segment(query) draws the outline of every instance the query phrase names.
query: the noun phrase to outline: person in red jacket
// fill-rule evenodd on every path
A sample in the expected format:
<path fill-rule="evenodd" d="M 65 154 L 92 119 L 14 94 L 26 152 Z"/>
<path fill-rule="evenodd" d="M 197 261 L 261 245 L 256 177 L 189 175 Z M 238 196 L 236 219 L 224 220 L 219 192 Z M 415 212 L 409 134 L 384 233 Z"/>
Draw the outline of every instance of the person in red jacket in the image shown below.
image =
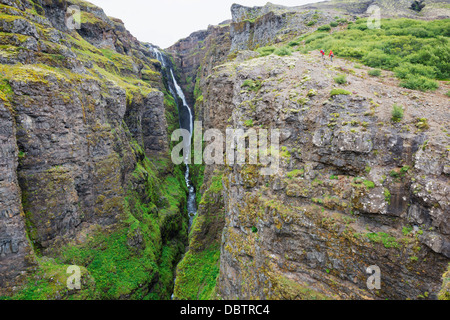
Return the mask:
<path fill-rule="evenodd" d="M 329 54 L 331 61 L 332 63 L 333 61 L 334 54 L 332 50 L 330 50 L 330 54 Z"/>
<path fill-rule="evenodd" d="M 322 60 L 325 60 L 325 51 L 322 49 L 320 52 L 322 56 Z"/>

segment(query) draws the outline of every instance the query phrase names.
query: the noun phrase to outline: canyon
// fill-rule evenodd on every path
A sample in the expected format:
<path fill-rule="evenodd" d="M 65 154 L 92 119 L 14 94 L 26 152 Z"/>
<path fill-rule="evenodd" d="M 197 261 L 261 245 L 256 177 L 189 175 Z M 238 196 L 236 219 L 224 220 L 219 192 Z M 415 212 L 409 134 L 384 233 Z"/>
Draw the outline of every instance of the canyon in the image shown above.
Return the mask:
<path fill-rule="evenodd" d="M 108 17 L 101 8 L 80 0 L 0 0 L 0 299 L 102 299 L 163 300 L 366 299 L 449 299 L 450 227 L 450 173 L 448 81 L 439 81 L 439 89 L 424 92 L 401 87 L 392 70 L 382 70 L 382 77 L 367 76 L 372 68 L 352 59 L 321 60 L 318 50 L 301 50 L 322 25 L 332 26 L 329 34 L 341 33 L 370 15 L 367 10 L 374 5 L 391 14 L 382 18 L 449 21 L 450 9 L 445 1 L 429 1 L 420 14 L 411 9 L 411 1 L 332 1 L 291 8 L 272 4 L 251 8 L 236 4 L 231 7 L 231 20 L 194 33 L 165 49 L 136 40 L 118 18 Z M 271 176 L 261 174 L 262 165 L 245 164 L 221 165 L 188 164 L 174 165 L 171 160 L 172 133 L 181 127 L 194 134 L 193 121 L 201 121 L 204 129 L 280 130 L 280 170 Z M 67 288 L 67 267 L 75 265 L 81 269 L 81 291 Z M 81 9 L 81 28 L 72 30 L 66 26 L 67 8 L 74 5 Z M 367 267 L 379 266 L 382 282 L 381 289 L 369 290 Z M 404 106 L 401 120 L 393 122 L 392 105 Z M 346 80 L 340 84 L 334 79 L 344 74 Z M 448 35 L 441 40 L 448 46 Z"/>

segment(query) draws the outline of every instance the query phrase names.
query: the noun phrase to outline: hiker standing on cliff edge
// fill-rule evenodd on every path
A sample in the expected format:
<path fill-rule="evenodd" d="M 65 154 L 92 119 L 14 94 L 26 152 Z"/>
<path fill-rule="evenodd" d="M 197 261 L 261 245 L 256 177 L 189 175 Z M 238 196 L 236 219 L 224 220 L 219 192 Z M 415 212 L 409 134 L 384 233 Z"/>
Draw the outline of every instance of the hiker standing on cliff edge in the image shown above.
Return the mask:
<path fill-rule="evenodd" d="M 330 54 L 329 54 L 331 61 L 332 63 L 333 61 L 333 59 L 334 55 L 332 50 L 330 50 Z"/>

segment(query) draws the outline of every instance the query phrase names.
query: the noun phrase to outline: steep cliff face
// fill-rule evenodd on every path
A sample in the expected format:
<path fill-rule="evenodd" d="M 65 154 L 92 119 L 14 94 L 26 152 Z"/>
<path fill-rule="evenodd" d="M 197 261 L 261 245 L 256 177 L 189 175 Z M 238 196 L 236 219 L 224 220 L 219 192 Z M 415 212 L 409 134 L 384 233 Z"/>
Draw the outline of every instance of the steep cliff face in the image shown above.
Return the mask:
<path fill-rule="evenodd" d="M 269 176 L 262 175 L 258 165 L 207 166 L 199 171 L 205 175 L 200 192 L 202 199 L 195 227 L 190 236 L 190 250 L 178 269 L 175 297 L 182 299 L 216 298 L 227 299 L 411 299 L 444 297 L 448 295 L 448 273 L 441 282 L 450 261 L 449 174 L 447 91 L 449 86 L 442 81 L 439 92 L 425 93 L 400 88 L 390 72 L 383 73 L 383 78 L 367 77 L 368 68 L 340 59 L 333 64 L 320 61 L 318 52 L 303 54 L 291 51 L 268 55 L 259 50 L 248 51 L 266 45 L 277 47 L 303 45 L 301 40 L 289 42 L 293 37 L 312 32 L 322 25 L 338 19 L 354 20 L 356 15 L 365 16 L 368 5 L 375 4 L 387 10 L 389 3 L 381 1 L 354 2 L 350 1 L 336 1 L 297 8 L 287 8 L 270 4 L 265 7 L 248 8 L 237 5 L 232 6 L 233 21 L 230 26 L 230 41 L 222 47 L 229 50 L 228 62 L 205 68 L 201 65 L 193 92 L 197 119 L 203 121 L 203 129 L 215 128 L 225 133 L 226 129 L 279 129 L 281 133 L 281 163 L 279 173 Z M 430 3 L 426 13 L 418 14 L 409 9 L 410 1 L 390 9 L 391 15 L 425 18 L 448 15 L 448 10 L 442 2 Z M 369 290 L 367 286 L 367 267 L 378 266 L 381 270 L 382 286 L 380 290 Z M 404 106 L 404 117 L 399 123 L 393 120 L 392 111 L 394 105 Z M 195 56 L 197 47 L 191 38 L 189 56 Z M 181 50 L 173 50 L 176 62 L 182 66 L 186 60 L 176 58 Z M 334 79 L 343 74 L 347 79 L 339 85 Z M 220 237 L 220 258 L 214 245 Z M 198 267 L 203 263 L 211 267 Z M 181 47 L 180 42 L 171 48 Z"/>
<path fill-rule="evenodd" d="M 240 64 L 230 63 L 220 67 L 209 79 L 204 98 L 208 105 L 205 109 L 211 110 L 211 122 L 221 123 L 227 116 L 232 127 L 277 128 L 282 131 L 281 172 L 272 176 L 261 176 L 259 167 L 250 165 L 229 167 L 223 178 L 226 219 L 221 252 L 221 268 L 218 291 L 223 298 L 243 299 L 348 298 L 383 298 L 396 299 L 417 298 L 427 292 L 433 297 L 437 297 L 450 256 L 448 232 L 448 151 L 445 146 L 448 138 L 441 131 L 447 120 L 443 120 L 444 108 L 433 114 L 425 105 L 407 109 L 408 118 L 401 125 L 393 125 L 390 120 L 390 98 L 405 106 L 412 105 L 411 92 L 401 92 L 384 84 L 364 79 L 362 74 L 356 74 L 349 79 L 354 92 L 349 95 L 332 95 L 333 76 L 338 75 L 333 68 L 325 68 L 306 57 L 297 54 L 284 58 L 273 56 L 253 59 Z M 383 288 L 371 293 L 366 286 L 366 268 L 377 264 L 383 271 Z M 406 133 L 403 126 L 413 126 L 420 115 L 434 123 L 429 131 L 418 134 Z M 244 81 L 262 81 L 259 91 L 245 89 Z M 433 101 L 441 108 L 438 97 L 424 95 L 421 101 Z M 216 107 L 221 105 L 232 106 L 227 114 Z M 373 92 L 362 91 L 365 86 L 370 86 Z M 304 105 L 299 97 L 309 97 Z"/>
<path fill-rule="evenodd" d="M 169 159 L 168 126 L 173 130 L 178 125 L 177 112 L 166 91 L 160 71 L 161 66 L 146 47 L 129 34 L 120 20 L 107 17 L 101 9 L 82 1 L 15 1 L 5 0 L 0 3 L 1 37 L 0 61 L 1 97 L 1 134 L 0 237 L 1 241 L 0 264 L 0 294 L 22 298 L 66 298 L 70 295 L 79 298 L 170 298 L 175 264 L 183 251 L 187 236 L 186 191 L 183 187 L 183 175 L 180 168 L 174 168 Z M 84 279 L 82 291 L 68 291 L 65 282 L 67 265 L 82 266 Z M 81 24 L 78 30 L 69 30 L 66 24 L 67 8 L 76 4 L 81 10 Z"/>

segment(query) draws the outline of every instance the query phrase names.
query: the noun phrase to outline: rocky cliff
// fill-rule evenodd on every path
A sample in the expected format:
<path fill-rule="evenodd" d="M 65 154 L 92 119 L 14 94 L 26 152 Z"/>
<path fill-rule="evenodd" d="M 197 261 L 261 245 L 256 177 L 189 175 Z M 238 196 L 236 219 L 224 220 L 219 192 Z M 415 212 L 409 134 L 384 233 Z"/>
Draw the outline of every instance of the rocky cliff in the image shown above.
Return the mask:
<path fill-rule="evenodd" d="M 337 20 L 335 32 L 346 29 L 348 24 L 367 15 L 366 9 L 374 3 L 386 11 L 391 3 L 380 1 L 353 2 L 335 1 L 295 8 L 270 5 L 254 8 L 233 5 L 229 34 L 219 47 L 224 59 L 207 66 L 191 58 L 199 52 L 195 34 L 170 48 L 180 68 L 201 70 L 194 79 L 192 71 L 185 79 L 185 90 L 191 88 L 197 119 L 203 121 L 204 129 L 215 128 L 225 133 L 226 128 L 251 129 L 279 129 L 281 133 L 281 169 L 276 175 L 262 176 L 258 165 L 209 166 L 199 169 L 202 200 L 195 226 L 190 236 L 190 250 L 178 268 L 175 297 L 181 299 L 431 299 L 448 296 L 448 267 L 450 260 L 449 178 L 448 121 L 448 85 L 443 82 L 437 92 L 424 93 L 399 87 L 391 72 L 385 71 L 382 78 L 366 76 L 372 69 L 353 62 L 340 59 L 333 64 L 320 61 L 318 51 L 304 54 L 288 48 L 305 45 L 305 37 L 321 26 Z M 391 8 L 388 15 L 428 19 L 439 16 L 448 19 L 448 5 L 431 1 L 426 11 L 419 14 L 410 9 L 411 0 Z M 369 290 L 367 286 L 369 266 L 379 266 L 383 284 L 380 290 Z M 392 105 L 402 105 L 405 114 L 399 122 L 393 120 Z M 345 80 L 339 85 L 335 79 L 345 74 Z M 208 44 L 199 51 L 208 51 Z"/>
<path fill-rule="evenodd" d="M 254 8 L 232 5 L 232 20 L 193 34 L 163 51 L 173 57 L 176 74 L 197 120 L 203 121 L 203 129 L 280 130 L 280 168 L 274 175 L 262 175 L 263 165 L 191 165 L 191 179 L 197 190 L 198 213 L 190 230 L 183 167 L 173 165 L 169 157 L 171 132 L 180 126 L 177 104 L 167 83 L 168 70 L 157 60 L 152 45 L 138 42 L 118 19 L 109 17 L 98 7 L 79 0 L 0 0 L 0 299 L 170 299 L 182 299 L 449 299 L 450 231 L 448 101 L 449 89 L 445 76 L 448 71 L 448 24 L 432 23 L 450 17 L 447 2 L 429 1 L 420 13 L 410 9 L 412 1 L 333 1 L 292 8 L 270 4 Z M 382 28 L 374 37 L 386 44 L 385 48 L 361 48 L 346 38 L 361 39 L 368 34 L 364 18 L 370 5 L 377 5 L 388 18 L 409 17 L 416 21 L 391 19 L 392 29 Z M 66 285 L 71 265 L 80 267 L 81 290 L 70 290 Z M 381 270 L 381 289 L 369 289 L 367 268 L 376 266 Z M 68 29 L 71 5 L 79 6 L 81 23 L 77 30 Z M 321 60 L 318 49 L 335 49 L 335 62 Z M 440 49 L 442 59 L 434 54 Z"/>
<path fill-rule="evenodd" d="M 171 298 L 174 266 L 183 252 L 187 236 L 186 194 L 182 170 L 172 165 L 169 156 L 169 131 L 178 127 L 178 115 L 173 100 L 167 93 L 160 70 L 161 66 L 145 45 L 137 41 L 124 27 L 120 20 L 107 17 L 101 9 L 83 1 L 51 1 L 3 0 L 0 7 L 1 147 L 0 192 L 0 294 L 20 298 L 52 299 L 73 296 L 77 298 Z M 81 266 L 83 275 L 83 290 L 69 292 L 65 284 L 67 265 Z M 71 4 L 81 8 L 81 27 L 71 31 L 67 26 Z"/>

